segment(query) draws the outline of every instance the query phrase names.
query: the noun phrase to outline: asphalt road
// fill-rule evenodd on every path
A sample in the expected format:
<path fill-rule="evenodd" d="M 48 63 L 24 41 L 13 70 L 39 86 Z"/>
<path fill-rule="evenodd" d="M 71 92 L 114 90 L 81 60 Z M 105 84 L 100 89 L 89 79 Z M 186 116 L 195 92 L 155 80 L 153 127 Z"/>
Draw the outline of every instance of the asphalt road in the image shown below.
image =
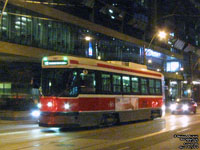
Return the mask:
<path fill-rule="evenodd" d="M 0 121 L 0 150 L 131 150 L 136 149 L 140 150 L 142 149 L 146 150 L 149 149 L 155 150 L 160 149 L 173 150 L 182 148 L 187 149 L 192 148 L 190 147 L 180 147 L 183 146 L 200 146 L 199 140 L 200 136 L 200 111 L 199 109 L 196 115 L 171 115 L 168 113 L 165 117 L 161 118 L 151 121 L 147 121 L 128 123 L 114 126 L 110 127 L 98 128 L 91 128 L 73 129 L 61 130 L 57 128 L 43 128 L 39 127 L 36 123 L 32 122 L 28 122 L 4 121 Z M 192 147 L 193 148 L 198 148 L 196 147 Z"/>

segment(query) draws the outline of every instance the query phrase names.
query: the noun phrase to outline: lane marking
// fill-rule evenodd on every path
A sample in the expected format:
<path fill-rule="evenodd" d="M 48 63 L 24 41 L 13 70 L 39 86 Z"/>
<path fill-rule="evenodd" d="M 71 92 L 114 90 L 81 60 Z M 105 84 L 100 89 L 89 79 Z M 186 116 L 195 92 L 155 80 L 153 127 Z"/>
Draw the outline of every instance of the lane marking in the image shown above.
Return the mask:
<path fill-rule="evenodd" d="M 16 132 L 3 133 L 0 133 L 0 136 L 12 135 L 19 134 L 23 134 L 28 132 L 26 131 L 18 131 Z"/>
<path fill-rule="evenodd" d="M 169 130 L 169 132 L 172 130 L 168 129 L 164 128 L 166 129 L 162 129 L 161 131 L 145 135 L 134 138 L 128 139 L 126 140 L 112 141 L 112 143 L 111 145 L 109 140 L 109 143 L 104 143 L 104 147 L 100 148 L 102 149 L 106 147 L 109 148 L 107 147 L 111 147 L 113 146 L 122 144 L 135 141 L 138 140 L 143 139 L 154 136 L 158 135 L 162 133 L 168 132 Z M 200 121 L 197 121 L 190 124 L 191 125 L 199 124 L 200 122 Z M 89 147 L 95 149 L 100 149 L 97 147 Z M 181 127 L 180 127 L 175 130 L 178 130 L 179 128 L 183 128 Z"/>
<path fill-rule="evenodd" d="M 171 130 L 164 129 L 158 132 L 153 133 L 142 136 L 134 138 L 128 140 L 124 140 L 128 142 L 130 141 L 133 141 L 145 138 L 149 137 L 160 134 L 160 133 L 164 133 L 168 131 L 169 131 Z M 200 123 L 200 121 L 196 121 L 196 122 L 190 124 L 190 125 L 194 125 Z M 180 128 L 182 128 L 181 126 Z M 177 129 L 178 129 L 178 128 L 177 127 Z"/>
<path fill-rule="evenodd" d="M 183 129 L 176 132 L 179 133 L 180 133 L 188 130 L 192 128 L 187 128 L 185 129 Z"/>
<path fill-rule="evenodd" d="M 26 131 L 22 131 L 12 132 L 4 133 L 0 133 L 0 136 L 14 135 L 19 134 L 23 134 L 27 135 L 27 133 L 30 134 L 39 133 L 37 132 L 42 133 L 44 133 L 40 130 L 42 129 L 36 129 L 34 130 L 33 130 L 29 131 L 31 130 Z M 45 133 L 43 134 L 37 135 L 38 137 L 42 136 L 40 137 L 45 136 L 50 136 L 58 134 L 56 133 Z"/>
<path fill-rule="evenodd" d="M 123 150 L 131 148 L 129 147 L 125 147 L 121 148 L 116 150 Z"/>

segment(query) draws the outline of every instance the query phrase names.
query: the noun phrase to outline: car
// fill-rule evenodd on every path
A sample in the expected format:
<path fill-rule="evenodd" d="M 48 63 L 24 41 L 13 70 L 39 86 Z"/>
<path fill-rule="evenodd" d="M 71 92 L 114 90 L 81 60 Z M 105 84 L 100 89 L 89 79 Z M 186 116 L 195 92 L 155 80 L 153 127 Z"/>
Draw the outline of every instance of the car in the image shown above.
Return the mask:
<path fill-rule="evenodd" d="M 192 112 L 194 114 L 196 114 L 197 107 L 197 103 L 192 99 L 190 98 L 184 98 L 180 99 L 177 99 L 175 102 L 171 103 L 170 108 L 172 114 L 179 113 L 188 113 L 188 114 Z"/>

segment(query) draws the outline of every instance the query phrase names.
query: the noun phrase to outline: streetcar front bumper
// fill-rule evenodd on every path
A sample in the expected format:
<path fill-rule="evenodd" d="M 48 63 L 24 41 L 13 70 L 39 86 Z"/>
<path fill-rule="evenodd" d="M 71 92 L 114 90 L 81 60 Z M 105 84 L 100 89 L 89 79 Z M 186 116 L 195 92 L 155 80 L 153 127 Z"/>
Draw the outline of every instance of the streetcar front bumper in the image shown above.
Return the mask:
<path fill-rule="evenodd" d="M 79 116 L 78 118 L 79 113 L 77 112 L 41 112 L 39 119 L 39 126 L 46 127 L 79 127 Z"/>

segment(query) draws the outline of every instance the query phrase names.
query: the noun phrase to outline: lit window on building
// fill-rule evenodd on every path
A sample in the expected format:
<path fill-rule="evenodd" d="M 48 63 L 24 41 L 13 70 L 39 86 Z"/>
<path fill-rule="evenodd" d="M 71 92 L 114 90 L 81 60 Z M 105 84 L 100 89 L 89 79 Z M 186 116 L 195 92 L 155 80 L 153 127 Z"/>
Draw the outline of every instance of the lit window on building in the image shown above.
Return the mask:
<path fill-rule="evenodd" d="M 3 94 L 1 95 L 6 94 L 10 94 L 11 90 L 11 83 L 0 83 L 0 94 Z"/>

